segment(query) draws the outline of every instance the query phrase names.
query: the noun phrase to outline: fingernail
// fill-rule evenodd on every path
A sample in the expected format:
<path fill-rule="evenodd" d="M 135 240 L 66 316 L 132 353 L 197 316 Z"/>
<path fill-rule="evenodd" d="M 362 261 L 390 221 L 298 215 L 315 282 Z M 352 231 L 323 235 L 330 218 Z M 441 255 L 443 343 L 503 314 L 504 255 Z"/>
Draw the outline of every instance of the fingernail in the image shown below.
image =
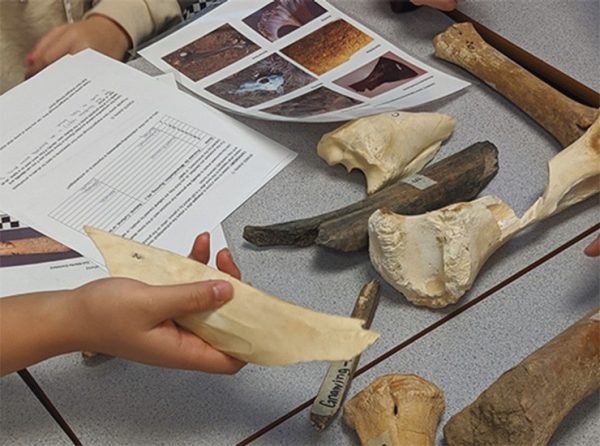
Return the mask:
<path fill-rule="evenodd" d="M 28 64 L 32 64 L 34 61 L 34 54 L 35 53 L 31 52 L 27 54 L 25 58 L 25 63 Z"/>
<path fill-rule="evenodd" d="M 221 281 L 222 282 L 217 282 L 212 286 L 215 300 L 218 303 L 224 303 L 230 299 L 232 287 L 229 283 Z"/>
<path fill-rule="evenodd" d="M 224 248 L 223 250 L 228 258 L 231 259 L 232 259 L 232 255 L 229 249 L 228 248 Z"/>

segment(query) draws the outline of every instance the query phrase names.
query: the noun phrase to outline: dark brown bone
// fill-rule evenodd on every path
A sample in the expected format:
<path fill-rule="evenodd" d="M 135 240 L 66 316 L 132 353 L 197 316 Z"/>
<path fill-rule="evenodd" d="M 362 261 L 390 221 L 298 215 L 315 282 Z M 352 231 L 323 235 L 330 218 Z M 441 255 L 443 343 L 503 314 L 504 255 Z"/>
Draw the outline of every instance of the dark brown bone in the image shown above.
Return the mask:
<path fill-rule="evenodd" d="M 586 106 L 574 101 L 550 86 L 514 62 L 486 43 L 476 31 L 471 23 L 453 24 L 444 32 L 436 36 L 433 41 L 436 56 L 464 68 L 500 93 L 520 108 L 558 140 L 562 146 L 566 147 L 580 137 L 598 116 L 598 109 Z"/>
<path fill-rule="evenodd" d="M 246 240 L 258 246 L 290 245 L 299 246 L 308 246 L 314 243 L 344 251 L 355 251 L 367 246 L 368 240 L 367 222 L 371 214 L 376 210 L 383 207 L 392 208 L 394 212 L 410 215 L 423 213 L 459 201 L 467 201 L 476 197 L 495 175 L 497 171 L 497 149 L 491 142 L 478 142 L 459 152 L 426 168 L 419 174 L 435 181 L 433 186 L 421 190 L 401 180 L 362 200 L 349 206 L 315 217 L 267 226 L 245 226 L 243 236 Z"/>
<path fill-rule="evenodd" d="M 502 445 L 546 445 L 559 423 L 575 404 L 600 387 L 600 306 L 591 313 L 570 327 L 504 374 L 478 397 L 473 403 L 451 418 L 443 429 L 447 446 Z"/>

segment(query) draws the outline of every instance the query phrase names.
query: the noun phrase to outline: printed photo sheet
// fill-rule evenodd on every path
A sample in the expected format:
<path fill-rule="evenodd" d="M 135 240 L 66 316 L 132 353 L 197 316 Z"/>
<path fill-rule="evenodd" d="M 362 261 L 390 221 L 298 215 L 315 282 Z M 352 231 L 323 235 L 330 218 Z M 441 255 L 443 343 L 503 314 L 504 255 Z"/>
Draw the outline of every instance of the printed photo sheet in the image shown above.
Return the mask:
<path fill-rule="evenodd" d="M 142 56 L 163 71 L 175 73 L 180 84 L 223 109 L 248 116 L 270 120 L 320 122 L 347 120 L 380 112 L 411 108 L 440 98 L 465 88 L 468 83 L 435 69 L 412 57 L 323 0 L 230 0 L 212 11 L 141 51 Z"/>

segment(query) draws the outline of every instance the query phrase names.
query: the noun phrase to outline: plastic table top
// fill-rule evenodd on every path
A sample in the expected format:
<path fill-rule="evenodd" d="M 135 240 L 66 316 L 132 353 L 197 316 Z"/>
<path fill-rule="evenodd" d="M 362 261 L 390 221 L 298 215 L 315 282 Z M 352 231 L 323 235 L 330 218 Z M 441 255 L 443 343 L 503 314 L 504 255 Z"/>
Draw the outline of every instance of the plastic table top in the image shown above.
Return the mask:
<path fill-rule="evenodd" d="M 388 285 L 382 286 L 381 301 L 372 328 L 383 336 L 362 355 L 361 365 L 370 364 L 354 381 L 349 397 L 380 375 L 388 373 L 416 373 L 440 386 L 445 392 L 446 410 L 438 431 L 438 442 L 442 444 L 442 425 L 508 369 L 599 304 L 598 261 L 584 257 L 581 250 L 594 236 L 577 237 L 600 221 L 597 199 L 591 199 L 543 222 L 510 241 L 488 260 L 471 290 L 454 306 L 436 311 L 412 306 Z M 294 444 L 358 445 L 358 437 L 338 419 L 323 434 L 314 433 L 308 420 L 308 408 L 289 414 L 315 395 L 328 365 L 313 362 L 282 368 L 248 366 L 235 376 L 218 376 L 155 368 L 113 358 L 94 366 L 85 366 L 77 353 L 49 360 L 28 369 L 84 444 L 232 444 L 251 441 L 262 445 Z M 298 158 L 223 222 L 230 247 L 247 280 L 255 286 L 299 304 L 326 312 L 349 315 L 361 286 L 376 275 L 365 252 L 342 254 L 316 247 L 256 249 L 242 240 L 242 228 L 249 224 L 267 224 L 314 215 L 348 204 L 364 196 L 364 180 L 358 172 L 347 174 L 341 166 L 329 167 L 316 155 L 317 140 L 337 124 L 283 124 L 245 119 L 241 121 L 298 152 Z M 480 140 L 491 140 L 499 149 L 499 172 L 483 193 L 498 195 L 521 215 L 540 194 L 547 180 L 546 163 L 561 149 L 556 142 L 517 108 L 463 70 L 433 58 L 432 37 L 452 23 L 440 12 L 424 8 L 403 15 L 390 14 L 388 1 L 335 0 L 331 2 L 405 50 L 436 67 L 465 78 L 474 84 L 465 92 L 419 109 L 447 113 L 458 119 L 457 129 L 435 159 L 440 159 Z M 596 1 L 534 1 L 465 1 L 460 7 L 462 11 L 594 89 L 599 90 L 600 4 Z M 1 380 L 1 444 L 70 443 L 32 397 L 23 395 L 24 384 L 14 375 Z M 552 439 L 553 444 L 596 444 L 600 436 L 598 392 L 573 409 Z M 475 305 L 426 334 L 427 327 L 482 296 Z M 140 59 L 131 65 L 149 73 L 155 71 Z"/>

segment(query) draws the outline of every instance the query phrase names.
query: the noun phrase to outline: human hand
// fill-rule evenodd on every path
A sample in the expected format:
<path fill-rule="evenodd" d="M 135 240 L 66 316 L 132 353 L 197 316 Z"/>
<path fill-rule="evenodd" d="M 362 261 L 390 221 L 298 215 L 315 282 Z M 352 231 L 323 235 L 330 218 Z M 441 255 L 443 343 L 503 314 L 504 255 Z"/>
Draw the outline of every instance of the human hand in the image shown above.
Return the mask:
<path fill-rule="evenodd" d="M 594 257 L 600 256 L 600 236 L 599 236 L 589 245 L 585 248 L 584 252 L 587 256 Z"/>
<path fill-rule="evenodd" d="M 433 8 L 448 11 L 454 10 L 457 6 L 457 0 L 411 0 L 412 3 L 418 6 L 429 6 Z"/>
<path fill-rule="evenodd" d="M 210 281 L 174 286 L 151 286 L 134 280 L 121 278 L 108 278 L 91 282 L 75 290 L 70 305 L 70 313 L 78 315 L 72 331 L 77 334 L 77 339 L 73 341 L 75 349 L 101 352 L 143 363 L 165 367 L 196 370 L 214 373 L 234 374 L 243 367 L 244 363 L 213 348 L 200 338 L 175 324 L 172 319 L 188 314 L 216 309 L 233 297 L 233 289 L 229 283 L 222 281 Z"/>
<path fill-rule="evenodd" d="M 91 48 L 118 60 L 123 60 L 127 51 L 131 46 L 131 42 L 127 33 L 116 23 L 107 17 L 95 14 L 85 19 L 56 27 L 45 34 L 28 54 L 24 61 L 27 79 L 66 54 L 74 54 L 86 48 Z"/>

